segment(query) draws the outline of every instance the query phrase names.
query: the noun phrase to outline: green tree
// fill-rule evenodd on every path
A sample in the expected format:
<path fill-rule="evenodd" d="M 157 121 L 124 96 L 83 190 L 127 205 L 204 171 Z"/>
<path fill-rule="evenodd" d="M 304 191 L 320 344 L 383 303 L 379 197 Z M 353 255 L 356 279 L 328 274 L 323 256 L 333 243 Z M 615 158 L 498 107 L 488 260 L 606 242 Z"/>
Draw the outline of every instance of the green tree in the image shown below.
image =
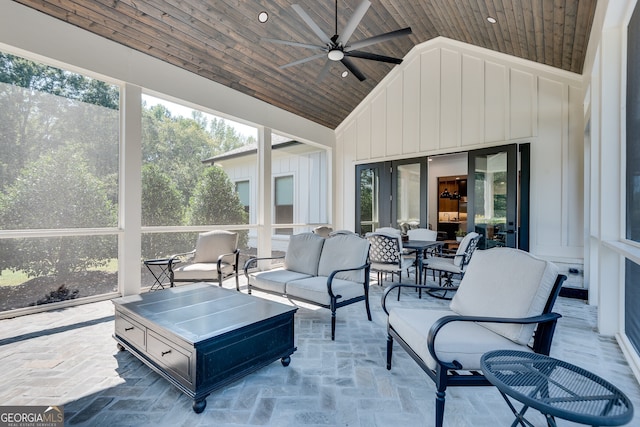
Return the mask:
<path fill-rule="evenodd" d="M 248 223 L 248 217 L 231 181 L 223 169 L 217 166 L 210 166 L 202 174 L 191 199 L 187 215 L 188 223 L 192 225 L 205 225 L 244 224 Z M 246 247 L 248 242 L 247 232 L 241 232 L 239 239 L 239 247 Z"/>
<path fill-rule="evenodd" d="M 43 155 L 36 161 L 24 168 L 15 182 L 1 197 L 0 206 L 0 218 L 5 226 L 12 229 L 57 229 L 72 228 L 113 227 L 117 225 L 115 210 L 107 195 L 102 182 L 90 173 L 87 163 L 80 154 L 70 149 L 61 149 L 52 153 Z M 74 271 L 79 271 L 105 264 L 107 260 L 115 256 L 112 237 L 54 237 L 50 238 L 17 240 L 11 243 L 11 251 L 6 252 L 4 268 L 24 271 L 31 277 L 56 274 L 63 277 Z"/>
<path fill-rule="evenodd" d="M 184 212 L 181 196 L 174 183 L 164 171 L 156 164 L 145 164 L 142 169 L 142 226 L 157 226 L 182 224 Z M 143 258 L 155 258 L 169 255 L 167 251 L 172 251 L 181 246 L 175 241 L 180 238 L 181 234 L 145 233 L 142 237 Z"/>
<path fill-rule="evenodd" d="M 98 177 L 107 168 L 110 175 L 117 170 L 119 88 L 115 86 L 77 74 L 8 54 L 0 53 L 0 109 L 2 116 L 0 123 L 0 139 L 2 146 L 0 153 L 0 190 L 12 184 L 24 166 L 36 160 L 41 153 L 53 151 L 62 146 L 76 144 L 76 148 L 100 154 L 86 160 L 96 160 L 96 166 L 88 164 L 97 170 Z M 89 105 L 111 110 L 111 114 L 93 111 L 89 112 L 84 107 Z M 105 144 L 105 138 L 111 139 Z"/>

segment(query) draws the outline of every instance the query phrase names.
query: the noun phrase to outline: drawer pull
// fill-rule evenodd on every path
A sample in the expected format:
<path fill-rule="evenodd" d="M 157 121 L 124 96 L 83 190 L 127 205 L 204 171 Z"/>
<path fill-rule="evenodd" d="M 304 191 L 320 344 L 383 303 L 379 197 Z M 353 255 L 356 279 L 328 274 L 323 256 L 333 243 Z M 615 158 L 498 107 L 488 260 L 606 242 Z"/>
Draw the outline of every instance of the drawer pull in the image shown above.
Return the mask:
<path fill-rule="evenodd" d="M 134 327 L 125 327 L 125 331 L 130 331 L 134 329 Z"/>
<path fill-rule="evenodd" d="M 164 356 L 171 353 L 171 350 L 167 350 L 169 351 L 161 352 L 161 356 Z"/>

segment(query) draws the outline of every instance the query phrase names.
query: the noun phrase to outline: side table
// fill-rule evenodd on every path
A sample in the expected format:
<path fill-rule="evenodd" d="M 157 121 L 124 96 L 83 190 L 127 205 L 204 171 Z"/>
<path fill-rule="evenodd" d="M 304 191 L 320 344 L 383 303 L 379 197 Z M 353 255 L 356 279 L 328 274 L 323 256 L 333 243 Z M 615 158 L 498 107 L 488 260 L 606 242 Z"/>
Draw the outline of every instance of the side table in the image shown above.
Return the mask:
<path fill-rule="evenodd" d="M 169 286 L 173 288 L 173 265 L 179 263 L 179 260 L 172 258 L 164 258 L 160 259 L 151 259 L 143 261 L 144 264 L 154 278 L 154 282 L 149 290 L 155 290 L 164 289 L 165 285 L 162 281 L 169 280 Z"/>
<path fill-rule="evenodd" d="M 498 389 L 516 417 L 512 425 L 534 426 L 523 416 L 530 406 L 545 415 L 548 426 L 556 426 L 555 417 L 583 424 L 595 426 L 615 426 L 627 424 L 633 418 L 633 406 L 625 394 L 612 384 L 598 376 L 577 366 L 540 354 L 509 350 L 498 350 L 484 354 L 481 359 L 481 368 L 486 378 Z M 518 412 L 509 399 L 509 397 L 523 403 L 522 409 Z"/>

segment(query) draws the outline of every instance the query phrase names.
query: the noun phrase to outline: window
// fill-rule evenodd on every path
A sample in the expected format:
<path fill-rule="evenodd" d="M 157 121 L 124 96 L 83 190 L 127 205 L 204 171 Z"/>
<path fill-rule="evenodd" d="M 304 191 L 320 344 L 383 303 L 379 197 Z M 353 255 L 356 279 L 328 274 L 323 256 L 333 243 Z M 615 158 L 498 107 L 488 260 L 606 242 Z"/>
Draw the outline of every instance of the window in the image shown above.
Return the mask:
<path fill-rule="evenodd" d="M 275 177 L 275 224 L 288 224 L 293 223 L 293 215 L 294 183 L 293 176 Z M 276 234 L 293 234 L 293 228 L 276 228 Z"/>
<path fill-rule="evenodd" d="M 240 181 L 236 182 L 236 191 L 240 200 L 240 202 L 244 207 L 245 212 L 250 216 L 250 181 L 246 180 L 244 181 Z"/>
<path fill-rule="evenodd" d="M 0 109 L 2 116 L 0 127 L 0 142 L 3 148 L 0 152 L 0 230 L 12 231 L 14 238 L 0 237 L 0 311 L 117 292 L 119 154 L 120 88 L 116 85 L 0 51 Z"/>
<path fill-rule="evenodd" d="M 249 164 L 237 169 L 231 165 L 224 168 L 220 160 L 230 153 L 235 153 L 256 142 L 257 130 L 213 115 L 203 111 L 143 94 L 142 119 L 143 123 L 142 146 L 142 255 L 144 259 L 165 257 L 171 254 L 188 252 L 193 249 L 197 239 L 197 233 L 178 230 L 175 227 L 201 226 L 203 232 L 213 225 L 228 225 L 249 224 L 249 181 L 244 185 L 238 182 L 235 175 L 240 170 L 246 177 L 252 169 Z M 249 230 L 233 228 L 239 233 L 239 247 L 245 249 L 250 245 Z M 142 269 L 142 286 L 148 286 L 154 282 L 147 269 Z"/>

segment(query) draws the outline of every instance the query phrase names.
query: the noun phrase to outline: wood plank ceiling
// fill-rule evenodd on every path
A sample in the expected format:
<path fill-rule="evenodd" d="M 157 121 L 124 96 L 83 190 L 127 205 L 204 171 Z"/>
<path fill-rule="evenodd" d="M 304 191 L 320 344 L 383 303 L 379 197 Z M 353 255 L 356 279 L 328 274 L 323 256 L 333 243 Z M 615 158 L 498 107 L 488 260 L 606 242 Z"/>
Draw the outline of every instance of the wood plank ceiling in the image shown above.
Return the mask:
<path fill-rule="evenodd" d="M 345 68 L 340 62 L 332 62 L 329 72 L 322 80 L 317 79 L 328 59 L 321 58 L 283 69 L 279 66 L 319 53 L 306 48 L 269 43 L 262 38 L 271 38 L 311 44 L 322 44 L 291 6 L 297 2 L 330 38 L 335 32 L 335 1 L 329 0 L 14 0 L 44 13 L 242 92 L 331 128 L 336 128 L 395 65 L 357 58 L 351 60 L 367 78 L 361 82 L 352 75 L 340 77 Z M 369 46 L 361 50 L 402 59 L 414 45 L 442 36 L 581 74 L 597 0 L 371 0 L 371 6 L 349 40 L 353 42 L 405 27 L 412 27 L 411 35 Z M 337 26 L 342 30 L 361 0 L 339 0 Z M 258 22 L 258 13 L 267 11 L 270 19 L 264 24 Z M 498 22 L 490 24 L 486 17 L 494 17 Z"/>

